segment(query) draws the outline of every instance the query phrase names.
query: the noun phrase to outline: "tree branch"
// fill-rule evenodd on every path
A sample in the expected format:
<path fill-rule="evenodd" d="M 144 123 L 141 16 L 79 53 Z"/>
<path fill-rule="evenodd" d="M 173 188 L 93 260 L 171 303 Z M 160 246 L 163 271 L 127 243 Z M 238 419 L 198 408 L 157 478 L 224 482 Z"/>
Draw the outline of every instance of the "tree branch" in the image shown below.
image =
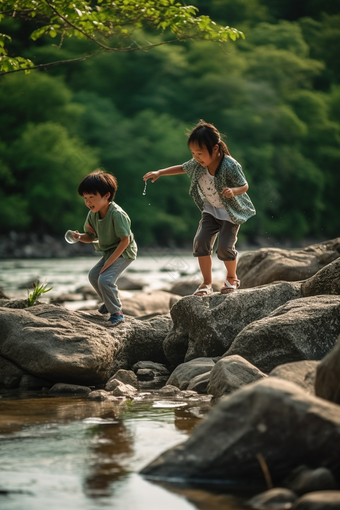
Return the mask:
<path fill-rule="evenodd" d="M 174 42 L 178 42 L 177 38 L 172 40 L 162 41 L 162 42 L 145 46 L 132 47 L 118 48 L 113 48 L 107 47 L 107 49 L 97 51 L 91 54 L 80 57 L 47 63 L 45 64 L 40 64 L 25 68 L 21 68 L 3 72 L 0 72 L 0 76 L 19 72 L 43 69 L 49 67 L 71 63 L 81 62 L 98 55 L 103 54 L 108 51 L 113 52 L 120 52 L 143 51 L 147 51 L 150 49 L 167 44 L 170 44 Z M 192 39 L 192 37 L 182 38 L 183 41 Z"/>
<path fill-rule="evenodd" d="M 96 40 L 96 39 L 68 20 L 61 14 L 58 11 L 48 0 L 45 0 L 45 3 L 52 9 L 55 14 L 67 24 L 74 29 L 79 32 L 85 37 L 89 39 L 101 47 L 106 50 L 111 50 L 111 48 L 103 44 Z"/>

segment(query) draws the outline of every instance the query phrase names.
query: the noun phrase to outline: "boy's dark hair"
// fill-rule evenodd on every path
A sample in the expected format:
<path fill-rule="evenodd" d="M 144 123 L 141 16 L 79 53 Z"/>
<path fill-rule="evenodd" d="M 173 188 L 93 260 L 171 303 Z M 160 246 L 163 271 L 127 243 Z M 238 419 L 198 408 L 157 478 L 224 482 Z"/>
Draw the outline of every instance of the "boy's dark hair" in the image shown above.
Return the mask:
<path fill-rule="evenodd" d="M 78 193 L 81 197 L 85 194 L 94 194 L 98 193 L 102 196 L 109 192 L 110 194 L 109 200 L 110 202 L 114 199 L 118 186 L 117 179 L 111 174 L 105 172 L 101 170 L 96 170 L 86 176 L 85 176 L 79 185 L 78 189 Z"/>
<path fill-rule="evenodd" d="M 220 151 L 226 155 L 230 155 L 229 150 L 225 142 L 221 139 L 221 135 L 215 126 L 204 121 L 205 120 L 200 120 L 199 122 L 189 134 L 188 145 L 193 143 L 197 143 L 200 148 L 206 147 L 210 155 L 212 155 L 214 146 L 219 144 Z"/>

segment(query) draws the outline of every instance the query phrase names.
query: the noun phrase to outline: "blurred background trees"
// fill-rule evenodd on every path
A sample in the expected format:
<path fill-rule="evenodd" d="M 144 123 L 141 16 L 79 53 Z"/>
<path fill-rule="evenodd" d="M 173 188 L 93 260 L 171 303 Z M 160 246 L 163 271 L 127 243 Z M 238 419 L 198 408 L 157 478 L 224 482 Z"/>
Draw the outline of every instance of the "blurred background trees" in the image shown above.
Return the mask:
<path fill-rule="evenodd" d="M 184 162 L 190 158 L 185 135 L 201 118 L 216 125 L 224 136 L 231 153 L 242 165 L 250 185 L 249 192 L 258 214 L 241 228 L 242 239 L 252 242 L 258 237 L 298 240 L 305 238 L 324 239 L 339 236 L 338 190 L 340 186 L 340 61 L 337 54 L 340 43 L 340 12 L 338 0 L 279 0 L 194 0 L 193 5 L 222 25 L 236 26 L 247 38 L 223 45 L 200 41 L 187 43 L 177 42 L 140 52 L 110 53 L 73 64 L 50 68 L 46 71 L 33 71 L 28 75 L 20 73 L 0 77 L 0 165 L 2 216 L 2 232 L 26 230 L 60 235 L 68 228 L 81 229 L 87 212 L 81 198 L 77 196 L 77 185 L 84 175 L 98 167 L 115 174 L 119 184 L 116 200 L 130 215 L 137 240 L 140 246 L 163 245 L 185 246 L 191 243 L 200 214 L 188 194 L 189 180 L 185 175 L 163 178 L 147 186 L 147 196 L 142 195 L 144 184 L 141 177 L 148 171 Z M 28 47 L 24 22 L 14 19 L 5 23 L 16 52 L 25 56 L 34 54 L 36 63 L 71 58 L 88 51 L 88 42 L 76 39 L 66 40 L 61 48 L 51 45 L 50 39 L 43 38 Z M 164 37 L 151 32 L 142 34 L 154 44 Z"/>

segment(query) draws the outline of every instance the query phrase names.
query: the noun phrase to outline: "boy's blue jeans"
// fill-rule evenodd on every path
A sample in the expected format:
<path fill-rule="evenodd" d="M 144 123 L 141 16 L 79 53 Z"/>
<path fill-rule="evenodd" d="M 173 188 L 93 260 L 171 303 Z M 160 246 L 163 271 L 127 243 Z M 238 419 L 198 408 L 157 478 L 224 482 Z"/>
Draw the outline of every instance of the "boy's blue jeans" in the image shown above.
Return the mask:
<path fill-rule="evenodd" d="M 94 267 L 90 271 L 88 275 L 91 284 L 104 303 L 107 309 L 110 314 L 116 313 L 122 310 L 122 305 L 118 293 L 118 289 L 116 282 L 118 278 L 131 263 L 132 259 L 120 257 L 107 269 L 101 274 L 99 274 L 105 262 L 104 256 L 102 257 Z"/>

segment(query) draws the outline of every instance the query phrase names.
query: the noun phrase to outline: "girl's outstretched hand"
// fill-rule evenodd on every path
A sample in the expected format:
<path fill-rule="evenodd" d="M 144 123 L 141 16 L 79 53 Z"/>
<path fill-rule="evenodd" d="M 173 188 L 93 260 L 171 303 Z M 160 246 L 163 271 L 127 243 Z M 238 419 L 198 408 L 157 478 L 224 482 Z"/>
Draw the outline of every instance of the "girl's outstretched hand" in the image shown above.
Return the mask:
<path fill-rule="evenodd" d="M 150 179 L 152 183 L 156 181 L 160 176 L 160 175 L 159 171 L 152 171 L 154 172 L 149 172 L 147 173 L 143 176 L 143 180 L 146 181 Z"/>

